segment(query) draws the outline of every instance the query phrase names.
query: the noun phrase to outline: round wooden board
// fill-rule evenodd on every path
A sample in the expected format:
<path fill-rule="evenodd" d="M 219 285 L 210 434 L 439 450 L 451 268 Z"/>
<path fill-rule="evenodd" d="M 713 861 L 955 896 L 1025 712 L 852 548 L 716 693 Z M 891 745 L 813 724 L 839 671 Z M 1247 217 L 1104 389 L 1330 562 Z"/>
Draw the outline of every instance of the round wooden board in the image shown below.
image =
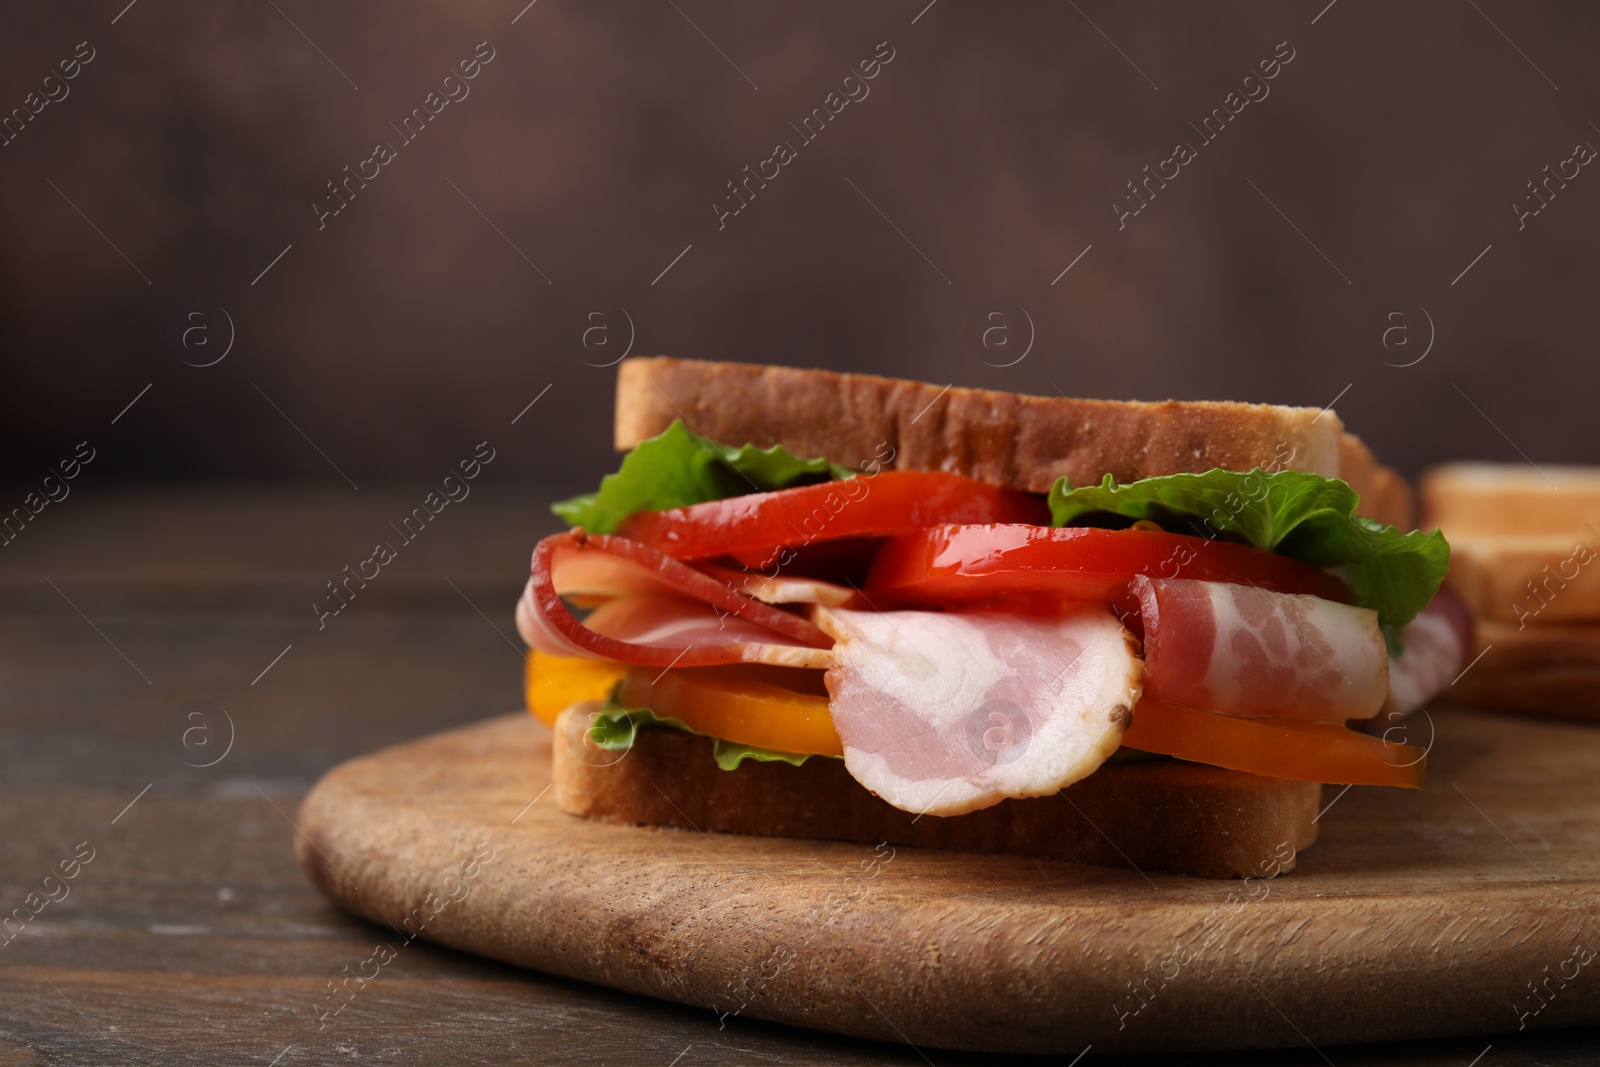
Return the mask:
<path fill-rule="evenodd" d="M 1208 881 L 1027 859 L 601 825 L 562 814 L 548 799 L 550 732 L 523 714 L 499 717 L 351 760 L 326 774 L 300 809 L 298 855 L 309 878 L 339 904 L 381 925 L 373 940 L 396 948 L 409 935 L 560 975 L 730 1013 L 889 1041 L 968 1050 L 1062 1052 L 1315 1046 L 1600 1022 L 1600 979 L 1586 963 L 1600 944 L 1593 920 L 1600 904 L 1600 729 L 1453 709 L 1433 714 L 1437 734 L 1425 791 L 1326 788 L 1321 837 L 1290 874 L 1269 882 Z"/>

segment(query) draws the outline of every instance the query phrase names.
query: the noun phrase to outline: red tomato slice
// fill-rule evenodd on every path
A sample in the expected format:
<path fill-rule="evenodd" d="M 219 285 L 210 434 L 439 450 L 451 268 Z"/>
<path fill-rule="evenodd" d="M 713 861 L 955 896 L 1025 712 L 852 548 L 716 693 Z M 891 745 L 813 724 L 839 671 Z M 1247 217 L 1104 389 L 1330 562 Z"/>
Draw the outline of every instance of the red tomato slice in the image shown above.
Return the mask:
<path fill-rule="evenodd" d="M 1076 600 L 1118 601 L 1130 577 L 1183 578 L 1254 585 L 1275 592 L 1313 595 L 1347 603 L 1349 590 L 1338 577 L 1296 560 L 1237 544 L 1154 530 L 1044 527 L 1024 525 L 941 525 L 895 538 L 882 548 L 869 575 L 867 589 L 875 602 L 934 607 L 999 596 L 1050 594 Z"/>
<path fill-rule="evenodd" d="M 675 559 L 698 559 L 737 554 L 749 562 L 749 552 L 765 553 L 756 566 L 786 566 L 785 552 L 792 560 L 795 547 L 836 539 L 900 534 L 939 523 L 1045 523 L 1050 520 L 1047 506 L 1041 498 L 944 472 L 887 471 L 876 474 L 767 493 L 753 494 L 679 508 L 634 514 L 622 524 L 618 534 L 648 545 Z"/>
<path fill-rule="evenodd" d="M 1122 743 L 1131 748 L 1270 777 L 1335 784 L 1355 784 L 1421 788 L 1424 779 L 1426 750 L 1358 733 L 1338 724 L 1295 721 L 1278 718 L 1241 718 L 1146 700 L 1135 706 L 1132 724 L 1123 735 Z"/>

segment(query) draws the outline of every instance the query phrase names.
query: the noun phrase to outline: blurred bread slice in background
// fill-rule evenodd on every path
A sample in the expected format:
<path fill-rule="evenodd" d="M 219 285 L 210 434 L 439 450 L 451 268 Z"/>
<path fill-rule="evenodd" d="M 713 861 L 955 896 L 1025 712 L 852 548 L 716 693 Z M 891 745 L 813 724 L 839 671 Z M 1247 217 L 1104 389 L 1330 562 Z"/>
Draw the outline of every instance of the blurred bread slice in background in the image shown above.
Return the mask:
<path fill-rule="evenodd" d="M 1600 519 L 1600 467 L 1546 465 L 1537 469 L 1527 464 L 1455 463 L 1434 467 L 1424 474 L 1419 485 L 1426 521 L 1447 531 L 1456 530 L 1462 534 L 1511 535 L 1570 533 L 1589 529 L 1589 524 Z"/>
<path fill-rule="evenodd" d="M 1440 528 L 1452 544 L 1450 583 L 1479 616 L 1478 658 L 1456 684 L 1452 694 L 1462 700 L 1504 709 L 1600 720 L 1600 468 L 1466 463 L 1437 467 L 1423 475 L 1419 487 L 1423 528 Z"/>
<path fill-rule="evenodd" d="M 1477 535 L 1457 533 L 1453 528 L 1439 523 L 1451 545 L 1451 583 L 1480 618 L 1524 625 L 1583 622 L 1600 624 L 1600 544 L 1600 536 L 1588 530 L 1546 535 Z"/>
<path fill-rule="evenodd" d="M 1479 623 L 1477 655 L 1482 653 L 1450 691 L 1452 699 L 1487 708 L 1600 721 L 1600 625 L 1586 624 L 1529 626 L 1519 630 L 1515 624 L 1491 621 Z"/>

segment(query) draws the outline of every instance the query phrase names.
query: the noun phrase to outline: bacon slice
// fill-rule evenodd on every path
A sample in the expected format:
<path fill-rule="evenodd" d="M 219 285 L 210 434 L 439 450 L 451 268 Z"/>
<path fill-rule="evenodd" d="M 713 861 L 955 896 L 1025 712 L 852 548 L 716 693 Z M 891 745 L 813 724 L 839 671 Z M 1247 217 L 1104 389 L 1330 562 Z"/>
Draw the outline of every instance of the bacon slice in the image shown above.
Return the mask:
<path fill-rule="evenodd" d="M 1131 637 L 1103 605 L 1074 605 L 1047 617 L 979 610 L 944 613 L 914 611 L 866 612 L 821 608 L 814 613 L 819 625 L 835 637 L 834 664 L 825 677 L 834 723 L 842 740 L 847 768 L 855 779 L 899 809 L 934 815 L 955 815 L 991 806 L 1006 798 L 1049 795 L 1093 772 L 1117 748 L 1140 694 L 1140 663 Z"/>
<path fill-rule="evenodd" d="M 583 656 L 651 666 L 701 666 L 745 662 L 816 668 L 831 665 L 830 638 L 809 621 L 736 592 L 729 585 L 643 545 L 624 538 L 573 531 L 544 539 L 534 549 L 530 580 L 517 610 L 518 629 L 531 648 L 554 655 Z M 600 603 L 584 622 L 573 615 L 562 597 Z"/>
<path fill-rule="evenodd" d="M 1442 586 L 1431 603 L 1405 629 L 1403 636 L 1404 652 L 1400 657 L 1389 660 L 1389 695 L 1384 707 L 1387 716 L 1402 716 L 1418 709 L 1449 687 L 1466 664 L 1468 653 L 1474 642 L 1473 620 L 1470 611 L 1455 592 Z"/>
<path fill-rule="evenodd" d="M 863 610 L 871 605 L 866 597 L 854 588 L 814 578 L 764 574 L 753 570 L 740 570 L 708 564 L 697 564 L 697 569 L 728 584 L 737 592 L 769 604 L 810 604 Z"/>
<path fill-rule="evenodd" d="M 1145 694 L 1152 699 L 1225 714 L 1339 722 L 1374 716 L 1383 705 L 1388 689 L 1387 651 L 1374 611 L 1304 595 L 1274 593 L 1253 586 L 1180 579 L 1167 580 L 1138 577 L 1131 584 L 1144 626 Z"/>

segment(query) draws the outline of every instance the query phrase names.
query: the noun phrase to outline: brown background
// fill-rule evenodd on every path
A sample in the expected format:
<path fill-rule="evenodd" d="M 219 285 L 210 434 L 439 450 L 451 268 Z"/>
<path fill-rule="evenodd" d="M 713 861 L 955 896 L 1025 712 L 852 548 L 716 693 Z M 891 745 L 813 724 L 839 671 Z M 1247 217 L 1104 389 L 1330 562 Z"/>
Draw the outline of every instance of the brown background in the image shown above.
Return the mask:
<path fill-rule="evenodd" d="M 513 25 L 523 0 L 442 4 L 176 3 L 112 3 L 11 9 L 0 48 L 0 107 L 11 109 L 84 39 L 97 56 L 0 156 L 1 441 L 9 475 L 25 482 L 86 437 L 102 450 L 95 477 L 340 479 L 430 481 L 486 437 L 504 449 L 497 482 L 579 489 L 606 467 L 612 374 L 573 341 L 572 323 L 601 301 L 625 308 L 637 329 L 632 351 L 830 366 L 1029 391 L 1116 397 L 1232 398 L 1323 406 L 1348 386 L 1337 410 L 1388 459 L 1411 472 L 1452 456 L 1592 462 L 1593 333 L 1600 180 L 1583 173 L 1520 233 L 1510 203 L 1581 139 L 1600 145 L 1593 53 L 1600 10 L 1576 4 L 1302 2 L 1291 4 L 934 4 L 589 4 L 540 0 Z M 883 40 L 896 56 L 813 144 L 720 233 L 710 203 L 745 164 L 754 164 Z M 310 205 L 461 60 L 486 39 L 496 59 L 320 233 Z M 1157 199 L 1119 233 L 1109 204 L 1179 140 L 1285 40 L 1296 58 Z M 988 366 L 962 336 L 976 308 L 995 297 L 1026 308 L 1038 335 L 1026 359 L 1009 369 Z M 185 367 L 172 325 L 204 305 L 227 308 L 238 342 L 216 367 Z M 1427 339 L 1417 320 L 1410 349 L 1381 347 L 1384 313 L 1410 303 L 1431 316 L 1438 338 L 1424 362 L 1402 369 Z M 109 422 L 147 382 L 154 387 L 114 428 Z M 549 383 L 553 389 L 513 428 L 510 420 Z"/>

